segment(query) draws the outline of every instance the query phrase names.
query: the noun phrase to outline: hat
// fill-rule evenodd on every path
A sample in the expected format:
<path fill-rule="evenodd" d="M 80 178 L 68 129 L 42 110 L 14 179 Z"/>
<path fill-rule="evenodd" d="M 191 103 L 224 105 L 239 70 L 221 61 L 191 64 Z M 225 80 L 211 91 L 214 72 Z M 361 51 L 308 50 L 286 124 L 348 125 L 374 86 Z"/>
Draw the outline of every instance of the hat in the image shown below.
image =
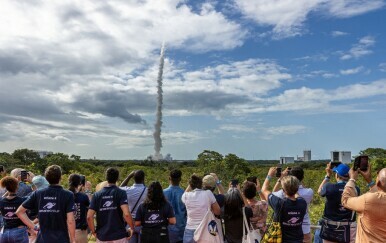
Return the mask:
<path fill-rule="evenodd" d="M 36 176 L 34 176 L 32 180 L 32 183 L 36 186 L 37 190 L 42 189 L 43 189 L 49 186 L 49 184 L 45 177 L 40 175 Z"/>
<path fill-rule="evenodd" d="M 216 182 L 215 178 L 211 175 L 206 175 L 202 180 L 203 184 L 203 188 L 212 188 L 216 187 Z"/>
<path fill-rule="evenodd" d="M 340 176 L 344 177 L 348 177 L 348 173 L 350 169 L 351 168 L 347 165 L 342 163 L 335 167 L 332 171 L 337 173 Z"/>

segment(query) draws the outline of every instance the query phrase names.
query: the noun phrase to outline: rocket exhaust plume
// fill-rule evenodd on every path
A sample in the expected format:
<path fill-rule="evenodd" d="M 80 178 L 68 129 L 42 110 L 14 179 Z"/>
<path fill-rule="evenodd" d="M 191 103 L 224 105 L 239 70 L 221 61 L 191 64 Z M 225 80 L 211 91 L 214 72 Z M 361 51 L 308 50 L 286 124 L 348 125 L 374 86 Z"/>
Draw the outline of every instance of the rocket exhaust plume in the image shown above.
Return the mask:
<path fill-rule="evenodd" d="M 159 68 L 157 80 L 157 108 L 156 115 L 155 130 L 153 134 L 153 136 L 155 141 L 154 150 L 155 148 L 154 160 L 161 160 L 162 156 L 160 152 L 161 151 L 162 143 L 161 137 L 162 117 L 163 93 L 162 87 L 163 81 L 162 83 L 163 75 L 164 61 L 165 43 L 162 43 L 161 51 L 160 56 Z"/>

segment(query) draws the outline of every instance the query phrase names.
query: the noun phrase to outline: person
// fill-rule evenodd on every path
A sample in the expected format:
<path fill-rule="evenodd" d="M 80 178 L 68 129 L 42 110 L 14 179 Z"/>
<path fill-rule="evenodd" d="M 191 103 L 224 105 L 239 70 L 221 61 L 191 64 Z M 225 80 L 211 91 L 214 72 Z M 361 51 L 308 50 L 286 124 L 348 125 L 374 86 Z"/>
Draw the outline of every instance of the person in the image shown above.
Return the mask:
<path fill-rule="evenodd" d="M 258 230 L 261 236 L 262 235 L 263 235 L 266 230 L 266 222 L 268 214 L 268 205 L 267 201 L 263 200 L 257 200 L 256 197 L 257 193 L 261 194 L 260 184 L 256 178 L 256 184 L 252 182 L 247 181 L 243 183 L 242 191 L 243 195 L 246 200 L 246 206 L 250 207 L 252 209 L 253 215 L 250 219 L 252 228 L 254 230 Z"/>
<path fill-rule="evenodd" d="M 169 175 L 169 182 L 170 184 L 168 188 L 164 189 L 164 193 L 165 197 L 171 205 L 175 213 L 176 220 L 176 224 L 168 226 L 169 237 L 170 243 L 182 243 L 185 228 L 186 224 L 187 216 L 186 208 L 181 199 L 184 192 L 184 190 L 179 186 L 181 181 L 182 174 L 181 170 L 173 169 Z"/>
<path fill-rule="evenodd" d="M 281 180 L 281 186 L 285 194 L 285 198 L 283 199 L 272 194 L 269 188 L 269 184 L 271 179 L 275 176 L 276 172 L 276 167 L 272 167 L 269 171 L 262 188 L 262 196 L 264 199 L 268 199 L 268 202 L 274 212 L 274 217 L 280 224 L 282 232 L 282 242 L 291 243 L 302 243 L 304 235 L 302 229 L 302 224 L 307 208 L 307 204 L 303 198 L 295 196 L 298 191 L 300 183 L 296 177 L 290 175 L 288 176 L 284 176 Z"/>
<path fill-rule="evenodd" d="M 74 207 L 74 198 L 71 192 L 63 189 L 59 184 L 62 176 L 62 169 L 57 165 L 51 165 L 45 169 L 45 177 L 50 184 L 47 188 L 35 191 L 31 195 L 18 209 L 16 213 L 18 216 L 28 228 L 38 230 L 37 242 L 51 243 L 52 242 L 59 243 L 75 242 L 75 230 Z M 38 217 L 40 228 L 35 227 L 34 223 L 30 220 L 26 214 L 26 210 L 38 210 Z"/>
<path fill-rule="evenodd" d="M 248 225 L 250 225 L 250 219 L 253 215 L 252 209 L 249 207 L 245 207 L 244 200 L 241 193 L 239 189 L 230 185 L 229 191 L 225 194 L 224 209 L 223 214 L 225 233 L 225 238 L 227 243 L 241 243 L 243 235 L 243 210 L 245 210 L 245 214 L 247 219 Z"/>
<path fill-rule="evenodd" d="M 169 202 L 165 198 L 162 188 L 161 184 L 158 182 L 152 182 L 149 186 L 147 195 L 144 201 L 138 208 L 136 215 L 135 222 L 135 226 L 142 226 L 141 231 L 141 243 L 169 243 L 169 239 L 167 227 L 170 224 L 174 225 L 176 222 L 176 220 L 173 209 Z"/>
<path fill-rule="evenodd" d="M 32 189 L 35 190 L 33 191 L 43 189 L 48 187 L 49 185 L 49 184 L 45 177 L 40 175 L 36 176 L 34 176 L 32 180 L 32 185 L 33 185 Z"/>
<path fill-rule="evenodd" d="M 3 231 L 0 235 L 0 243 L 29 243 L 28 237 L 27 228 L 25 224 L 17 217 L 16 212 L 17 208 L 26 200 L 26 198 L 22 198 L 16 195 L 16 192 L 19 184 L 18 180 L 10 176 L 6 176 L 1 179 L 0 184 L 2 188 L 6 188 L 8 195 L 4 197 L 0 198 L 0 211 L 2 216 L 3 214 L 4 226 Z"/>
<path fill-rule="evenodd" d="M 203 177 L 203 185 L 202 185 L 204 190 L 210 190 L 213 194 L 216 199 L 217 203 L 219 204 L 220 208 L 223 208 L 225 202 L 224 189 L 220 181 L 215 173 L 210 173 L 210 174 Z M 219 194 L 214 193 L 214 192 L 217 186 Z"/>
<path fill-rule="evenodd" d="M 96 238 L 98 243 L 108 242 L 115 243 L 126 243 L 132 235 L 132 230 L 134 227 L 133 220 L 129 209 L 127 197 L 125 192 L 116 186 L 119 176 L 119 171 L 114 168 L 108 168 L 106 171 L 106 179 L 109 184 L 94 194 L 87 214 L 87 220 L 89 228 L 92 233 Z M 95 230 L 94 219 L 95 213 L 96 215 L 97 228 Z M 125 227 L 125 221 L 131 228 L 127 231 Z"/>
<path fill-rule="evenodd" d="M 31 180 L 31 174 L 29 173 L 27 173 L 27 179 L 23 181 L 21 178 L 21 171 L 23 171 L 25 170 L 20 168 L 16 168 L 11 171 L 10 175 L 18 180 L 19 184 L 18 189 L 16 193 L 16 195 L 20 197 L 24 197 L 28 196 L 32 193 L 32 189 L 28 184 L 27 186 L 26 182 Z"/>
<path fill-rule="evenodd" d="M 135 170 L 130 173 L 121 184 L 120 188 L 125 191 L 127 196 L 129 208 L 131 209 L 131 214 L 133 218 L 135 218 L 138 207 L 144 200 L 146 196 L 147 192 L 147 188 L 144 183 L 145 181 L 145 175 L 144 171 L 140 170 Z M 129 243 L 140 243 L 140 233 L 141 227 L 135 227 L 133 236 L 131 238 Z M 134 183 L 133 185 L 128 187 L 127 185 L 131 178 L 134 178 Z"/>
<path fill-rule="evenodd" d="M 304 217 L 302 228 L 304 236 L 303 242 L 306 243 L 311 243 L 312 239 L 311 232 L 311 223 L 310 218 L 308 212 L 311 201 L 312 201 L 314 192 L 311 188 L 307 188 L 303 186 L 304 172 L 304 171 L 301 167 L 298 166 L 294 167 L 290 170 L 289 171 L 287 167 L 282 173 L 281 176 L 277 181 L 273 190 L 273 194 L 278 197 L 284 199 L 285 195 L 283 189 L 279 190 L 280 186 L 281 179 L 288 174 L 294 176 L 298 179 L 300 183 L 298 192 L 297 194 L 304 199 L 307 203 L 307 211 Z"/>
<path fill-rule="evenodd" d="M 86 181 L 84 188 L 84 192 L 89 198 L 90 201 L 91 199 L 93 194 L 92 189 L 92 183 L 90 181 Z"/>
<path fill-rule="evenodd" d="M 337 242 L 355 242 L 356 229 L 357 225 L 355 221 L 355 213 L 348 209 L 343 207 L 341 200 L 343 190 L 349 178 L 348 173 L 350 169 L 348 165 L 342 163 L 332 169 L 330 161 L 325 169 L 326 175 L 319 187 L 318 191 L 319 195 L 326 198 L 326 201 L 324 209 L 322 228 L 319 236 L 322 238 L 324 243 Z M 329 183 L 330 179 L 334 171 L 337 183 Z M 358 195 L 359 193 L 359 187 L 356 187 Z"/>
<path fill-rule="evenodd" d="M 96 185 L 95 192 L 98 192 L 99 191 L 108 185 L 108 182 L 107 181 L 103 181 L 101 182 Z"/>
<path fill-rule="evenodd" d="M 69 186 L 69 190 L 74 194 L 75 212 L 75 223 L 76 221 L 75 239 L 76 243 L 88 243 L 87 235 L 88 237 L 87 226 L 87 222 L 86 218 L 87 210 L 90 204 L 90 200 L 86 194 L 80 192 L 82 186 L 81 183 L 81 176 L 77 174 L 71 174 L 68 179 Z"/>
<path fill-rule="evenodd" d="M 182 196 L 182 201 L 185 205 L 187 210 L 187 222 L 184 234 L 183 241 L 185 243 L 194 243 L 194 238 L 193 240 L 195 230 L 197 229 L 209 209 L 216 215 L 218 216 L 221 214 L 221 210 L 212 192 L 207 190 L 202 189 L 202 178 L 196 175 L 192 175 L 189 180 L 189 184 Z"/>
<path fill-rule="evenodd" d="M 376 182 L 372 181 L 370 165 L 366 171 L 359 170 L 359 172 L 364 178 L 371 190 L 368 192 L 360 196 L 357 195 L 355 185 L 358 178 L 358 171 L 350 170 L 349 175 L 350 178 L 344 189 L 342 196 L 342 205 L 345 207 L 358 213 L 358 224 L 355 242 L 385 242 L 386 238 L 386 168 L 379 171 L 377 175 Z"/>

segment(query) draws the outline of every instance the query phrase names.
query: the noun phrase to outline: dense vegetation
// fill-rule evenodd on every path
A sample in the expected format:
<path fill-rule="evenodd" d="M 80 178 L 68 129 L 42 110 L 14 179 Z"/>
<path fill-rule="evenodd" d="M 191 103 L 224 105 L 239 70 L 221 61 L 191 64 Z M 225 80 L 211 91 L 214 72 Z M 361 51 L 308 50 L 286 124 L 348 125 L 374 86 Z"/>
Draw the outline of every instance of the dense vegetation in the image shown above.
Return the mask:
<path fill-rule="evenodd" d="M 269 167 L 277 163 L 272 161 L 266 162 L 263 161 L 250 163 L 234 154 L 229 154 L 224 156 L 218 152 L 206 150 L 199 154 L 196 160 L 192 162 L 165 162 L 143 161 L 106 161 L 82 160 L 80 156 L 57 153 L 48 156 L 44 158 L 40 158 L 37 152 L 27 149 L 17 149 L 12 154 L 4 153 L 0 153 L 0 165 L 3 165 L 8 172 L 17 167 L 25 168 L 30 171 L 36 174 L 42 174 L 48 165 L 56 164 L 61 166 L 64 172 L 62 183 L 66 188 L 67 184 L 67 178 L 70 173 L 77 173 L 85 175 L 87 180 L 91 181 L 94 186 L 98 183 L 104 180 L 104 172 L 107 167 L 113 166 L 119 168 L 122 180 L 133 170 L 141 169 L 145 171 L 146 175 L 146 183 L 156 180 L 161 182 L 163 187 L 168 187 L 168 174 L 171 169 L 176 168 L 180 169 L 183 173 L 182 186 L 187 186 L 187 181 L 189 176 L 194 173 L 201 175 L 212 172 L 216 173 L 223 182 L 224 186 L 232 179 L 238 179 L 242 181 L 249 176 L 253 175 L 258 177 L 262 181 L 266 176 Z M 298 165 L 304 168 L 306 175 L 304 181 L 305 186 L 310 187 L 316 192 L 325 175 L 324 169 L 327 161 L 321 162 L 298 163 Z M 369 156 L 373 169 L 373 176 L 378 169 L 386 167 L 386 149 L 378 148 L 369 148 L 359 152 Z M 322 197 L 321 199 L 316 193 L 310 211 L 312 222 L 315 224 L 317 220 L 321 217 L 324 205 Z M 362 192 L 366 192 L 365 183 L 360 179 L 358 183 Z"/>

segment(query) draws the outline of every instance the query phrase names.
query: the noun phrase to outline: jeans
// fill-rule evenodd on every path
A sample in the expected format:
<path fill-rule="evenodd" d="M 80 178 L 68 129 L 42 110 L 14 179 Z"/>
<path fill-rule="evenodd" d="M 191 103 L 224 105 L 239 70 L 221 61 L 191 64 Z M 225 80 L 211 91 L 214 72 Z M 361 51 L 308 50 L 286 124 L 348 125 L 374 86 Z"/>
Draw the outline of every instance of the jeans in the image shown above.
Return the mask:
<path fill-rule="evenodd" d="M 138 226 L 134 228 L 133 236 L 132 236 L 128 242 L 129 243 L 139 243 L 141 242 L 140 235 L 141 229 L 142 227 L 140 226 Z"/>
<path fill-rule="evenodd" d="M 0 242 L 3 243 L 27 243 L 29 242 L 28 238 L 27 229 L 26 227 L 21 227 L 23 228 L 16 228 L 8 229 L 4 229 L 3 234 L 0 235 Z"/>
<path fill-rule="evenodd" d="M 195 243 L 194 238 L 193 240 L 195 230 L 187 229 L 186 228 L 184 232 L 183 243 Z"/>
<path fill-rule="evenodd" d="M 168 227 L 169 237 L 170 243 L 181 243 L 183 242 L 184 230 L 183 228 L 182 230 L 176 227 L 174 226 L 176 225 L 169 225 Z"/>

